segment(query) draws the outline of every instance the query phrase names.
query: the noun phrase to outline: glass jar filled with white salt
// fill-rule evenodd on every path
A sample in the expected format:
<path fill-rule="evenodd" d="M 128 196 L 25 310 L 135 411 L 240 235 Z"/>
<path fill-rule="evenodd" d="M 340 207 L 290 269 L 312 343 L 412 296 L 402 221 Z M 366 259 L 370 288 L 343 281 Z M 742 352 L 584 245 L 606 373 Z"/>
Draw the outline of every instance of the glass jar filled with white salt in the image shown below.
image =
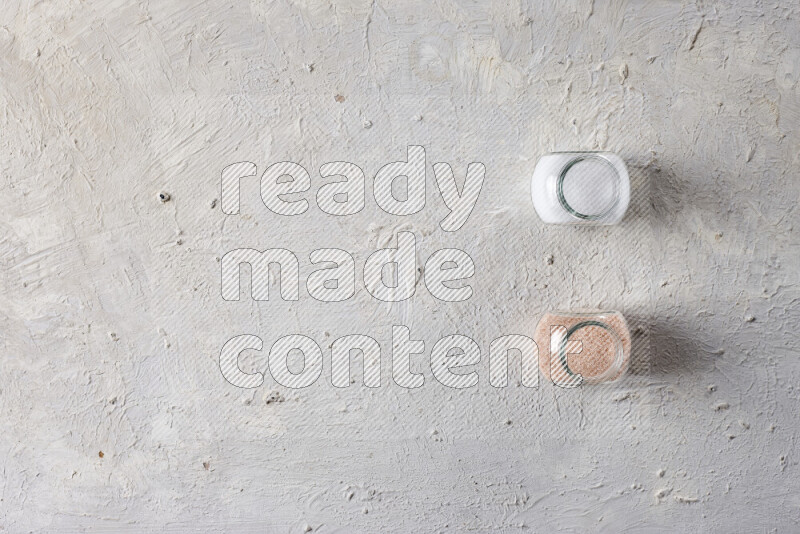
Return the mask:
<path fill-rule="evenodd" d="M 584 382 L 589 384 L 615 381 L 623 375 L 629 366 L 631 350 L 631 336 L 626 322 L 621 312 L 613 311 L 576 312 L 572 311 L 556 311 L 545 314 L 539 322 L 535 330 L 534 339 L 539 349 L 539 363 L 541 373 L 555 384 L 562 387 L 575 387 Z"/>
<path fill-rule="evenodd" d="M 531 184 L 531 194 L 536 211 L 543 222 L 554 224 L 598 224 L 609 225 L 618 223 L 623 217 L 628 207 L 630 199 L 630 180 L 625 164 L 619 156 L 610 152 L 555 152 L 544 155 L 540 158 L 535 169 Z"/>

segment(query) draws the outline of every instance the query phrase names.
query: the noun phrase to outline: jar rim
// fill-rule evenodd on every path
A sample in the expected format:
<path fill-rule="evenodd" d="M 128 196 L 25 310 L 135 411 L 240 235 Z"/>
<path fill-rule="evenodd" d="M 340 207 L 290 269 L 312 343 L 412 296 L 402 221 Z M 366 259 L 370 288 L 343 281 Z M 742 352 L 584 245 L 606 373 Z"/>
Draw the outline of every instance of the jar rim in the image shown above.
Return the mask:
<path fill-rule="evenodd" d="M 581 376 L 569 368 L 567 357 L 566 348 L 571 336 L 581 329 L 593 326 L 600 327 L 607 331 L 614 342 L 615 348 L 615 358 L 611 365 L 603 372 L 599 376 L 586 377 L 582 377 L 584 380 L 600 382 L 616 374 L 623 367 L 625 358 L 623 342 L 613 327 L 608 324 L 601 321 L 593 320 L 585 320 L 577 323 L 569 328 L 561 340 L 558 351 L 558 358 L 561 365 L 568 375 L 573 376 Z"/>
<path fill-rule="evenodd" d="M 609 215 L 616 207 L 620 200 L 620 190 L 621 178 L 617 169 L 608 159 L 602 156 L 600 152 L 584 153 L 570 160 L 562 169 L 557 179 L 556 186 L 556 192 L 559 203 L 563 209 L 572 216 L 581 220 L 594 221 L 598 221 Z M 605 210 L 598 214 L 585 214 L 573 208 L 568 202 L 564 193 L 564 183 L 567 174 L 572 167 L 578 163 L 590 160 L 596 160 L 607 166 L 612 170 L 614 178 L 613 185 L 613 200 Z"/>

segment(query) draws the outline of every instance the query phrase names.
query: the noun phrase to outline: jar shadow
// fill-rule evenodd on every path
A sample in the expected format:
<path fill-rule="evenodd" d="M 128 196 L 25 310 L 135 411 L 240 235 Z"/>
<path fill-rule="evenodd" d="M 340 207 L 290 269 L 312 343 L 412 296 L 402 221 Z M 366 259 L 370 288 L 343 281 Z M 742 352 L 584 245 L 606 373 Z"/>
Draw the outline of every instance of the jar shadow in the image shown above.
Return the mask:
<path fill-rule="evenodd" d="M 637 376 L 647 376 L 653 378 L 690 374 L 704 371 L 713 367 L 713 358 L 707 358 L 709 352 L 702 350 L 690 332 L 672 321 L 639 314 L 633 315 L 626 315 L 631 332 L 632 353 L 628 373 Z"/>

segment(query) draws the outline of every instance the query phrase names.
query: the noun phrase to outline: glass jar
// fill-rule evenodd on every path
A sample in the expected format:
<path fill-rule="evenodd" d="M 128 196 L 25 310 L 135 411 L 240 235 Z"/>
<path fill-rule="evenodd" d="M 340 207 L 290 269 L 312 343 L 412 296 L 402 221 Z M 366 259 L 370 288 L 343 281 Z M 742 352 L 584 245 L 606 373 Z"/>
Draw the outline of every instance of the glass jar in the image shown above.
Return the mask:
<path fill-rule="evenodd" d="M 534 337 L 539 349 L 539 366 L 543 375 L 557 385 L 563 387 L 576 387 L 584 382 L 591 384 L 614 381 L 621 377 L 627 369 L 630 361 L 631 345 L 631 336 L 626 322 L 622 314 L 616 311 L 600 311 L 588 312 L 556 311 L 545 314 L 537 325 Z"/>
<path fill-rule="evenodd" d="M 609 225 L 618 223 L 623 217 L 628 207 L 630 199 L 630 180 L 625 164 L 619 156 L 610 152 L 554 152 L 542 156 L 537 163 L 531 182 L 531 192 L 535 210 L 543 222 L 553 224 L 598 224 Z"/>

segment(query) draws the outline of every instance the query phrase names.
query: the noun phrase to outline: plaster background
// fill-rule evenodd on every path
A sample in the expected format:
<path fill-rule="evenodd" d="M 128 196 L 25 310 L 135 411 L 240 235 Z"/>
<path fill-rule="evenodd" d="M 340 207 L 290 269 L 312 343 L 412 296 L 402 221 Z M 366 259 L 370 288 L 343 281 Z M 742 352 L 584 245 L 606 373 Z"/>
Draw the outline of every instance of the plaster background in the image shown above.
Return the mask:
<path fill-rule="evenodd" d="M 785 2 L 6 2 L 0 15 L 0 524 L 6 531 L 792 531 L 800 518 L 797 439 L 800 363 L 800 242 L 797 237 L 800 153 L 800 5 Z M 357 281 L 357 297 L 344 304 L 318 304 L 304 290 L 298 302 L 222 302 L 217 258 L 234 247 L 285 247 L 301 258 L 301 280 L 309 273 L 308 251 L 324 246 L 353 252 L 359 273 L 368 254 L 407 228 L 421 236 L 420 259 L 445 245 L 463 248 L 477 261 L 474 298 L 464 304 L 438 304 L 421 285 L 416 296 L 400 306 L 374 301 Z M 446 160 L 461 177 L 469 161 L 482 161 L 488 174 L 480 199 L 465 227 L 450 235 L 437 224 L 446 213 L 428 168 L 428 205 L 419 215 L 394 218 L 377 210 L 368 188 L 366 209 L 360 215 L 336 219 L 318 210 L 290 219 L 269 214 L 258 197 L 258 179 L 243 182 L 242 215 L 225 217 L 213 204 L 224 165 L 248 159 L 259 166 L 286 159 L 303 164 L 312 175 L 312 194 L 322 183 L 318 165 L 338 159 L 361 165 L 369 179 L 383 164 L 403 158 L 408 144 L 423 144 L 429 163 Z M 529 333 L 540 315 L 555 306 L 619 308 L 643 326 L 638 371 L 618 387 L 561 391 L 544 383 L 535 391 L 511 385 L 503 390 L 488 386 L 487 343 L 504 333 Z M 348 333 L 373 335 L 383 346 L 383 388 L 331 387 L 328 361 L 316 386 L 297 392 L 267 384 L 249 391 L 233 388 L 221 378 L 218 351 L 231 335 L 259 334 L 268 348 L 282 334 L 303 333 L 325 343 Z M 535 216 L 529 196 L 529 177 L 540 153 L 562 149 L 608 149 L 622 154 L 635 179 L 634 204 L 622 226 L 604 229 L 545 228 Z M 456 331 L 473 336 L 483 349 L 479 386 L 462 392 L 437 385 L 425 363 L 433 342 Z M 426 343 L 426 357 L 415 360 L 427 375 L 421 390 L 404 390 L 389 382 L 391 324 L 405 324 Z"/>

